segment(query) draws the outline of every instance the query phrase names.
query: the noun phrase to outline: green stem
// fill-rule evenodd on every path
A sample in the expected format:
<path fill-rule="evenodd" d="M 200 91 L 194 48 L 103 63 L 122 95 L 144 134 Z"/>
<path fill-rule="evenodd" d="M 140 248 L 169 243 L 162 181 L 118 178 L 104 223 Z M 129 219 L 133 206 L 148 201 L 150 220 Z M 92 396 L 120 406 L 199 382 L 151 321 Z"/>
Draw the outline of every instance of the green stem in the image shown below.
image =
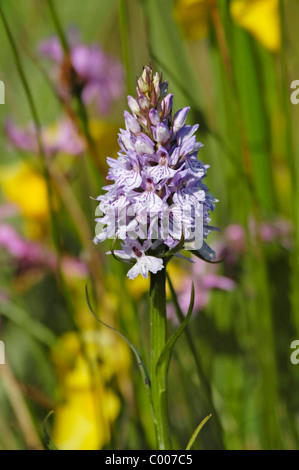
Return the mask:
<path fill-rule="evenodd" d="M 77 105 L 77 111 L 82 127 L 83 132 L 86 138 L 87 144 L 88 144 L 88 148 L 96 163 L 98 160 L 98 158 L 96 146 L 93 138 L 90 132 L 89 125 L 89 118 L 87 110 L 84 103 L 80 92 L 76 92 L 75 97 Z"/>
<path fill-rule="evenodd" d="M 166 329 L 167 325 L 166 316 L 166 294 L 165 290 L 166 278 L 166 268 L 156 274 L 151 274 L 150 295 L 150 326 L 151 348 L 150 360 L 151 364 L 151 390 L 153 409 L 154 421 L 156 433 L 157 445 L 159 450 L 166 450 L 171 448 L 169 432 L 167 401 L 167 370 L 165 369 L 162 374 L 157 375 L 157 363 L 166 343 Z"/>
<path fill-rule="evenodd" d="M 125 67 L 126 71 L 126 84 L 127 92 L 130 96 L 134 91 L 134 80 L 132 76 L 132 62 L 130 52 L 131 51 L 130 44 L 129 26 L 128 19 L 128 6 L 126 0 L 119 0 L 119 21 L 121 37 L 122 47 L 122 51 L 123 63 Z"/>
<path fill-rule="evenodd" d="M 60 22 L 59 18 L 57 14 L 56 9 L 52 0 L 47 0 L 48 6 L 53 19 L 54 24 L 58 34 L 60 41 L 65 53 L 68 52 L 68 45 L 67 40 Z"/>

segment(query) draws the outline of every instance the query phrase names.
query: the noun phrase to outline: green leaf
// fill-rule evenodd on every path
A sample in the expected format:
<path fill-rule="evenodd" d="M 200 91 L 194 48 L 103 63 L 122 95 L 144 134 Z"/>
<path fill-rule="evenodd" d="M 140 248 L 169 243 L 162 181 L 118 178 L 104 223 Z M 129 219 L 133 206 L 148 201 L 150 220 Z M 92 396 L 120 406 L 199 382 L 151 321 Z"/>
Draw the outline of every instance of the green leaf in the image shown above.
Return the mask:
<path fill-rule="evenodd" d="M 182 322 L 180 326 L 176 332 L 167 342 L 157 362 L 157 372 L 163 368 L 168 369 L 171 357 L 171 354 L 176 343 L 184 331 L 191 317 L 193 311 L 194 303 L 194 285 L 192 282 L 192 286 L 190 303 L 187 315 Z"/>
<path fill-rule="evenodd" d="M 120 262 L 133 265 L 136 262 L 129 260 L 124 259 L 120 257 L 119 257 L 115 254 L 114 247 L 118 240 L 116 237 L 112 242 L 111 245 L 111 253 L 114 259 Z"/>
<path fill-rule="evenodd" d="M 134 345 L 130 342 L 128 338 L 116 329 L 103 321 L 95 314 L 91 305 L 89 297 L 88 289 L 87 284 L 85 288 L 86 294 L 86 298 L 89 309 L 92 314 L 95 318 L 95 319 L 106 327 L 113 331 L 123 339 L 125 340 L 125 341 L 131 349 L 135 356 L 144 383 L 149 397 L 151 397 L 150 390 L 150 381 L 148 373 L 146 368 L 141 358 L 140 354 Z"/>
<path fill-rule="evenodd" d="M 210 414 L 202 421 L 196 429 L 192 436 L 191 437 L 186 448 L 186 450 L 190 450 L 194 443 L 198 435 L 203 427 L 209 420 L 212 416 L 212 414 Z"/>
<path fill-rule="evenodd" d="M 233 52 L 236 82 L 236 91 L 244 128 L 245 132 L 245 140 L 248 145 L 253 178 L 255 187 L 259 201 L 263 208 L 272 210 L 276 208 L 276 198 L 274 190 L 273 169 L 273 163 L 271 160 L 271 154 L 269 128 L 269 112 L 265 98 L 267 93 L 266 88 L 270 85 L 263 83 L 262 75 L 262 67 L 269 67 L 269 63 L 264 61 L 258 61 L 254 50 L 252 38 L 244 29 L 233 25 L 233 31 L 234 45 Z"/>
<path fill-rule="evenodd" d="M 190 251 L 190 253 L 197 257 L 197 258 L 210 264 L 218 264 L 223 262 L 223 259 L 216 261 L 212 261 L 205 258 L 199 253 L 196 251 L 192 251 L 194 250 Z"/>

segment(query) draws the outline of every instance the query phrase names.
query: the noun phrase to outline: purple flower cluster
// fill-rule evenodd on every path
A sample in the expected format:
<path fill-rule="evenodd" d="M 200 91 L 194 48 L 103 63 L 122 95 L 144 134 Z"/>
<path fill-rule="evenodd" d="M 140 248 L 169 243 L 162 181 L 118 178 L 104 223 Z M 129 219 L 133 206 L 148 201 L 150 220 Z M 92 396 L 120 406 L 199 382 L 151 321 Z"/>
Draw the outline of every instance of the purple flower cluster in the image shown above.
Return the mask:
<path fill-rule="evenodd" d="M 152 69 L 146 67 L 137 83 L 137 100 L 129 95 L 128 102 L 131 112 L 124 111 L 126 130 L 120 130 L 119 139 L 120 151 L 117 159 L 108 158 L 109 171 L 107 179 L 115 183 L 103 188 L 107 193 L 98 197 L 101 217 L 97 219 L 97 234 L 94 241 L 98 243 L 108 238 L 122 238 L 122 250 L 115 250 L 114 254 L 123 259 L 136 264 L 128 273 L 128 277 L 133 279 L 140 273 L 146 278 L 149 271 L 155 273 L 164 267 L 163 259 L 177 253 L 182 247 L 184 240 L 190 240 L 201 224 L 202 238 L 206 238 L 211 230 L 209 212 L 214 210 L 216 200 L 209 192 L 203 181 L 208 167 L 197 159 L 197 154 L 202 145 L 196 141 L 195 133 L 199 125 L 191 126 L 185 124 L 190 107 L 185 107 L 173 116 L 173 95 L 168 93 L 168 85 L 159 74 L 153 74 Z M 214 253 L 204 241 L 199 253 L 205 258 L 214 259 Z"/>
<path fill-rule="evenodd" d="M 59 38 L 53 37 L 41 43 L 39 47 L 40 53 L 55 62 L 58 66 L 56 70 L 60 84 L 59 91 L 63 99 L 67 99 L 71 96 L 73 89 L 79 87 L 82 98 L 86 105 L 96 101 L 99 112 L 102 114 L 109 112 L 112 102 L 117 99 L 122 95 L 124 88 L 124 73 L 123 68 L 118 60 L 104 53 L 98 45 L 93 45 L 87 46 L 81 43 L 76 29 L 71 29 L 68 34 L 69 52 L 69 56 L 66 56 L 60 43 Z"/>

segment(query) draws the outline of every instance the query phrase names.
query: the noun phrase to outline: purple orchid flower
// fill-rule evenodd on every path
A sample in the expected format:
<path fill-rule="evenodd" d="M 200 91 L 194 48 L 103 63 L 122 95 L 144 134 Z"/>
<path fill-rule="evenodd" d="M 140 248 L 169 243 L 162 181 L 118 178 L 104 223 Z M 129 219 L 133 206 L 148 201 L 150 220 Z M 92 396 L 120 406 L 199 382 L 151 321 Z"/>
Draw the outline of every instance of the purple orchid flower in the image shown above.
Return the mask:
<path fill-rule="evenodd" d="M 121 251 L 113 251 L 119 257 L 135 264 L 128 274 L 129 278 L 134 278 L 139 274 L 146 278 L 149 271 L 155 273 L 164 267 L 164 258 L 177 254 L 181 247 L 180 243 L 183 237 L 187 240 L 195 229 L 199 217 L 204 226 L 203 239 L 209 235 L 210 212 L 214 210 L 216 200 L 209 192 L 203 181 L 206 175 L 208 166 L 197 160 L 197 154 L 202 145 L 196 141 L 195 132 L 199 126 L 189 126 L 185 124 L 190 107 L 184 108 L 172 117 L 173 95 L 167 93 L 168 87 L 159 74 L 154 74 L 151 68 L 146 67 L 137 83 L 137 98 L 128 97 L 128 103 L 131 113 L 124 111 L 125 130 L 120 130 L 119 137 L 120 152 L 117 159 L 108 158 L 109 171 L 107 178 L 114 183 L 105 187 L 106 194 L 98 197 L 101 216 L 97 220 L 98 224 L 94 241 L 97 244 L 109 238 L 119 238 L 123 240 Z M 204 242 L 198 254 L 211 260 L 215 258 L 213 250 Z"/>

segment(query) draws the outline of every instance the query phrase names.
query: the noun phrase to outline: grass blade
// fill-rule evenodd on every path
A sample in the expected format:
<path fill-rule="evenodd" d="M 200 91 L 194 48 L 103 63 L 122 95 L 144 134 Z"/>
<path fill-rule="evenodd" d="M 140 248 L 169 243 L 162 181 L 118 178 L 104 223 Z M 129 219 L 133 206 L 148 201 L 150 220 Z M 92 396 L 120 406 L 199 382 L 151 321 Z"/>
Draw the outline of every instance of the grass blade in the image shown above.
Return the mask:
<path fill-rule="evenodd" d="M 52 410 L 51 412 L 49 412 L 45 419 L 43 424 L 44 442 L 47 449 L 51 451 L 57 451 L 59 450 L 53 442 L 51 438 L 47 429 L 47 424 L 50 418 L 54 413 Z"/>
<path fill-rule="evenodd" d="M 41 343 L 50 348 L 55 344 L 57 339 L 55 334 L 51 330 L 35 319 L 30 316 L 26 311 L 16 305 L 9 303 L 2 303 L 0 310 L 0 314 L 4 316 L 17 325 L 24 331 Z"/>
<path fill-rule="evenodd" d="M 192 436 L 191 437 L 186 448 L 186 450 L 190 450 L 194 443 L 198 435 L 202 429 L 203 427 L 209 420 L 212 416 L 212 414 L 210 414 L 202 421 L 196 429 Z"/>

